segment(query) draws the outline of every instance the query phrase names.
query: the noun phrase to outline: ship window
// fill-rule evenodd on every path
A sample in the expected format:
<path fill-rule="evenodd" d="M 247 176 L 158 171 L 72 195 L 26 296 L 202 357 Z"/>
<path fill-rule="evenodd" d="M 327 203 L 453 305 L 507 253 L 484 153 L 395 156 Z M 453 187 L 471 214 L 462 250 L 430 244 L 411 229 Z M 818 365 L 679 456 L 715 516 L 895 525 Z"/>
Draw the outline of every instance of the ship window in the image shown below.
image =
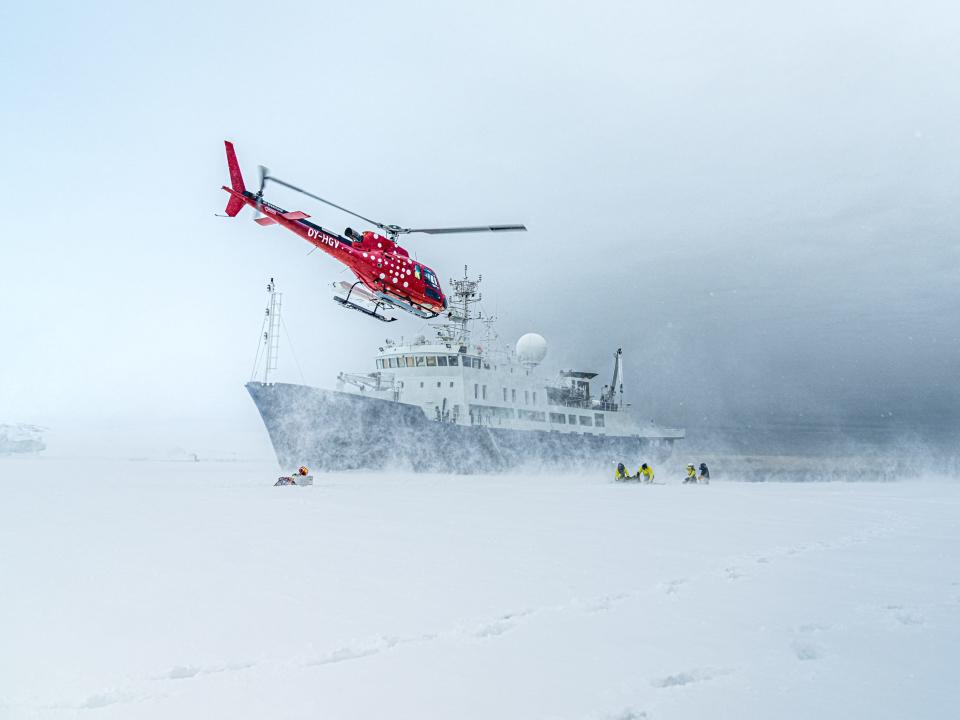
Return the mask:
<path fill-rule="evenodd" d="M 421 355 L 417 355 L 416 358 L 415 363 L 416 361 L 416 366 L 419 367 L 424 366 L 425 361 L 425 357 Z"/>
<path fill-rule="evenodd" d="M 474 388 L 475 399 L 479 399 L 479 385 L 475 383 Z"/>
<path fill-rule="evenodd" d="M 452 381 L 449 383 L 449 387 L 452 388 L 454 387 L 454 383 Z"/>
<path fill-rule="evenodd" d="M 588 416 L 579 416 L 580 425 L 587 426 L 593 426 L 593 419 Z"/>
<path fill-rule="evenodd" d="M 524 404 L 529 404 L 529 391 L 525 390 L 524 393 Z"/>
<path fill-rule="evenodd" d="M 503 388 L 503 402 L 507 402 L 508 398 L 508 392 L 507 388 Z"/>
<path fill-rule="evenodd" d="M 537 392 L 535 391 L 534 390 L 532 395 L 533 399 L 533 404 L 537 405 Z"/>
<path fill-rule="evenodd" d="M 431 355 L 426 357 L 426 365 L 435 367 L 437 364 L 437 360 L 436 356 Z"/>
<path fill-rule="evenodd" d="M 422 380 L 420 383 L 420 388 L 423 388 L 424 387 L 424 383 Z"/>
<path fill-rule="evenodd" d="M 511 392 L 511 402 L 517 403 L 516 402 L 517 398 L 516 397 L 516 389 L 512 389 Z"/>
<path fill-rule="evenodd" d="M 487 397 L 487 386 L 483 384 L 482 389 L 482 399 L 486 399 Z"/>
<path fill-rule="evenodd" d="M 452 356 L 448 356 L 449 367 L 450 366 L 457 366 L 458 364 L 458 357 L 455 355 L 450 355 Z"/>
<path fill-rule="evenodd" d="M 481 364 L 480 362 L 480 358 L 474 356 L 471 360 L 472 367 L 475 369 L 480 369 Z"/>
<path fill-rule="evenodd" d="M 594 414 L 595 424 L 598 427 L 605 427 L 604 415 L 599 413 Z"/>
<path fill-rule="evenodd" d="M 439 388 L 441 387 L 441 383 L 439 380 L 437 383 L 437 387 Z"/>
<path fill-rule="evenodd" d="M 409 367 L 414 367 L 414 357 L 412 356 L 405 356 L 406 366 Z"/>
<path fill-rule="evenodd" d="M 572 414 L 571 414 L 569 415 L 568 416 L 568 424 L 575 425 L 577 424 L 577 416 Z"/>
<path fill-rule="evenodd" d="M 550 422 L 556 424 L 566 424 L 566 416 L 562 413 L 550 413 Z"/>
<path fill-rule="evenodd" d="M 447 356 L 443 355 L 437 357 L 437 362 L 438 366 L 445 367 L 447 366 Z"/>

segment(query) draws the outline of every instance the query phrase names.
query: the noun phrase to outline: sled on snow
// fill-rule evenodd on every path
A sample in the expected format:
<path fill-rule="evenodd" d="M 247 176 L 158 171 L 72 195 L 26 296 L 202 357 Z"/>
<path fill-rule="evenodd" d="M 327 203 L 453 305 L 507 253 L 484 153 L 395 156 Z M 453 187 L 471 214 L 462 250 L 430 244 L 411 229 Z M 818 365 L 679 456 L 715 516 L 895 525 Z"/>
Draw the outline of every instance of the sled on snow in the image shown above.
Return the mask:
<path fill-rule="evenodd" d="M 274 486 L 288 486 L 292 485 L 301 486 L 313 486 L 313 475 L 308 475 L 304 476 L 296 475 L 294 476 L 283 476 L 279 477 Z"/>

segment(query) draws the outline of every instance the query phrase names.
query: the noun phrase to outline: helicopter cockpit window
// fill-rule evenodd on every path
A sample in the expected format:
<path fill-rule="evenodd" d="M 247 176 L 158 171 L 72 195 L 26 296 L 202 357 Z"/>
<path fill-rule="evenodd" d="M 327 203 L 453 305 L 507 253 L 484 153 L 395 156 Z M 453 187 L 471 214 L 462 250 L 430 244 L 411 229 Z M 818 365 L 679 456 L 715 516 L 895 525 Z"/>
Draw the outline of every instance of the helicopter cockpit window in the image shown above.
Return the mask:
<path fill-rule="evenodd" d="M 424 268 L 424 277 L 427 283 L 428 284 L 434 287 L 439 287 L 438 281 L 433 271 L 427 268 Z"/>

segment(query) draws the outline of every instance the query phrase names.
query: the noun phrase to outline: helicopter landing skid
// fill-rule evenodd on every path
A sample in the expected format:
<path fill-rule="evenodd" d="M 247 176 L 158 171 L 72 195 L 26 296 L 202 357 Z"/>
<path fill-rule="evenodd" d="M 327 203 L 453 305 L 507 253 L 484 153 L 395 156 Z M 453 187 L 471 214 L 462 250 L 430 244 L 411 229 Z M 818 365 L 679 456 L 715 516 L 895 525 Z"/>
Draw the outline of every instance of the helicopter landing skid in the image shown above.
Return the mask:
<path fill-rule="evenodd" d="M 388 317 L 377 312 L 380 306 L 372 310 L 363 307 L 353 302 L 340 297 L 334 297 L 333 299 L 343 307 L 356 310 L 364 314 L 384 322 L 394 322 L 398 318 Z"/>
<path fill-rule="evenodd" d="M 352 309 L 379 320 L 383 322 L 394 322 L 396 318 L 384 316 L 378 312 L 381 308 L 385 306 L 383 302 L 379 300 L 376 301 L 374 307 L 371 309 L 351 300 L 350 297 L 354 289 L 361 283 L 358 281 L 351 286 L 345 298 L 338 295 L 334 295 L 333 299 L 345 308 Z M 366 301 L 362 296 L 358 291 L 358 297 Z"/>

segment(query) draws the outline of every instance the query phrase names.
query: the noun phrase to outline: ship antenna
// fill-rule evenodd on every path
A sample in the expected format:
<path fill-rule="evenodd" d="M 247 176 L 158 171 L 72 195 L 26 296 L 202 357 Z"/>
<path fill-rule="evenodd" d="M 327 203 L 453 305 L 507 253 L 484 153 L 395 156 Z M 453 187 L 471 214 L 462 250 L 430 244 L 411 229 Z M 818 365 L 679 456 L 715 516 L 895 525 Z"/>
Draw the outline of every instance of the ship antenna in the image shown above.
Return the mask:
<path fill-rule="evenodd" d="M 468 268 L 465 264 L 463 279 L 450 279 L 452 301 L 447 316 L 449 322 L 440 325 L 438 334 L 445 340 L 455 341 L 461 346 L 465 348 L 469 345 L 470 333 L 470 323 L 474 319 L 471 306 L 481 301 L 482 297 L 478 289 L 483 276 L 478 276 L 475 280 L 468 277 Z"/>
<path fill-rule="evenodd" d="M 252 377 L 256 376 L 256 370 L 262 348 L 265 352 L 262 383 L 268 384 L 271 372 L 277 369 L 281 321 L 282 293 L 278 292 L 275 280 L 271 277 L 267 285 L 268 301 L 261 330 L 261 341 L 255 361 Z"/>

